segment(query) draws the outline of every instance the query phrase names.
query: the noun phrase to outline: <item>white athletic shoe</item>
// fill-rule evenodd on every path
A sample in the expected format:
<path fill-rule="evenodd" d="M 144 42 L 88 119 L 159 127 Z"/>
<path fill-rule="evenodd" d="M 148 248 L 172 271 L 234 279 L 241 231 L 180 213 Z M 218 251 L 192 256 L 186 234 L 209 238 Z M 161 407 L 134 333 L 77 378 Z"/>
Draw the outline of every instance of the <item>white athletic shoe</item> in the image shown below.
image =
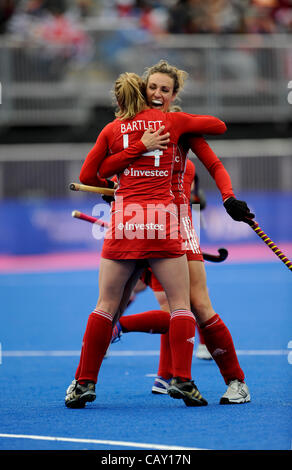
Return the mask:
<path fill-rule="evenodd" d="M 74 388 L 72 392 L 66 395 L 65 399 L 65 403 L 66 407 L 71 408 L 84 408 L 86 403 L 94 401 L 96 398 L 95 387 L 95 383 L 91 381 L 87 381 L 83 384 L 79 384 L 77 380 Z"/>
<path fill-rule="evenodd" d="M 250 402 L 250 394 L 249 390 L 247 386 L 244 382 L 240 382 L 239 380 L 234 380 L 230 382 L 226 391 L 223 395 L 220 400 L 220 404 L 238 404 Z"/>
<path fill-rule="evenodd" d="M 211 360 L 213 359 L 207 348 L 205 344 L 199 344 L 199 345 L 196 351 L 196 354 L 195 354 L 198 359 L 207 360 Z"/>
<path fill-rule="evenodd" d="M 73 380 L 69 386 L 66 391 L 66 396 L 70 394 L 74 389 L 77 381 L 75 380 L 77 379 L 73 379 Z"/>
<path fill-rule="evenodd" d="M 155 394 L 167 394 L 168 387 L 171 379 L 164 379 L 163 377 L 157 376 L 152 387 L 152 393 Z"/>

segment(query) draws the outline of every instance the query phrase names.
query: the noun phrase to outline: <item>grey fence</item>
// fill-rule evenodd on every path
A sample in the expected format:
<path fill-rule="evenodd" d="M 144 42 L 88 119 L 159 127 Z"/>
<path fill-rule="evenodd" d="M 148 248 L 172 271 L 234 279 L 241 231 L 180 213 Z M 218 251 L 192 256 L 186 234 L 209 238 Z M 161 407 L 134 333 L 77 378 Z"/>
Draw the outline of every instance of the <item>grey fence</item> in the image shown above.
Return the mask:
<path fill-rule="evenodd" d="M 292 35 L 285 34 L 273 35 L 172 35 L 154 39 L 136 36 L 137 31 L 124 28 L 96 28 L 92 26 L 87 31 L 91 39 L 92 51 L 86 63 L 77 63 L 72 59 L 68 59 L 61 49 L 32 43 L 24 43 L 11 39 L 2 39 L 0 43 L 0 81 L 2 85 L 2 103 L 0 107 L 0 126 L 51 125 L 87 125 L 93 109 L 112 105 L 111 89 L 114 81 L 120 72 L 133 71 L 142 74 L 145 68 L 164 58 L 189 73 L 189 78 L 181 97 L 181 104 L 186 112 L 216 115 L 229 122 L 290 122 L 292 117 L 292 107 L 287 97 L 292 87 Z"/>
<path fill-rule="evenodd" d="M 48 144 L 4 145 L 0 146 L 0 198 L 63 197 L 77 197 L 69 189 L 69 182 L 77 182 L 82 163 L 93 144 Z M 213 140 L 209 142 L 211 146 L 221 160 L 231 176 L 234 189 L 237 193 L 243 190 L 272 191 L 292 191 L 292 139 L 266 139 L 258 141 L 250 140 L 237 140 L 233 141 L 221 140 Z M 194 155 L 190 154 L 190 158 L 194 160 L 202 189 L 213 191 L 217 190 L 215 183 L 203 165 Z M 80 193 L 78 197 L 87 198 L 87 193 Z"/>

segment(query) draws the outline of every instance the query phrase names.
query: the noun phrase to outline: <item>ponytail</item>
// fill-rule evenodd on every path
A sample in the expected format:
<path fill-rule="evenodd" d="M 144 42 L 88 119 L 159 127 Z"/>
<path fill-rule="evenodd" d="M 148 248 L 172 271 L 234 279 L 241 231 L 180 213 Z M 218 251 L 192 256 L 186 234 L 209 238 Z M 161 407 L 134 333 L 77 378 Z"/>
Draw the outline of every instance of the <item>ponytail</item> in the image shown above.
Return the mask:
<path fill-rule="evenodd" d="M 130 119 L 134 117 L 138 113 L 146 108 L 145 91 L 145 86 L 143 81 L 140 76 L 134 73 L 122 73 L 118 78 L 115 83 L 114 90 L 114 95 L 119 107 L 115 114 L 116 117 L 122 120 Z"/>

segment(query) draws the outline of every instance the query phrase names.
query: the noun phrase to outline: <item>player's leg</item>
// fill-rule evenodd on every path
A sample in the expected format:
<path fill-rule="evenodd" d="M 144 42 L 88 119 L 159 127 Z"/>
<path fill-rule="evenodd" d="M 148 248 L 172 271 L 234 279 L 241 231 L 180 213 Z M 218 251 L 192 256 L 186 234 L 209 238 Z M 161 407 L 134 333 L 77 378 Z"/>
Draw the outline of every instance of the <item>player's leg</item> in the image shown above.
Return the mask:
<path fill-rule="evenodd" d="M 138 294 L 144 291 L 147 287 L 144 282 L 140 279 L 139 278 L 131 293 L 127 304 L 126 307 L 126 308 L 130 306 L 130 305 L 136 298 L 137 294 Z"/>
<path fill-rule="evenodd" d="M 136 332 L 143 332 L 153 334 L 162 334 L 167 332 L 169 328 L 169 324 L 170 316 L 169 312 L 155 309 L 136 314 L 127 315 L 122 317 L 119 321 L 116 326 L 113 330 L 112 342 L 116 342 L 119 337 L 121 333 Z"/>
<path fill-rule="evenodd" d="M 155 297 L 159 304 L 161 311 L 168 312 L 168 328 L 166 332 L 160 336 L 160 352 L 158 369 L 157 374 L 152 387 L 152 393 L 157 394 L 167 394 L 167 390 L 171 379 L 173 376 L 171 351 L 169 337 L 169 330 L 170 316 L 169 307 L 166 295 L 163 290 L 153 290 Z M 152 288 L 154 288 L 153 283 L 152 284 Z M 156 284 L 159 285 L 158 281 Z"/>
<path fill-rule="evenodd" d="M 228 329 L 220 317 L 214 310 L 212 306 L 207 287 L 205 267 L 203 262 L 198 261 L 189 261 L 190 283 L 190 293 L 191 303 L 194 307 L 197 323 L 205 342 L 207 348 L 219 368 L 223 378 L 228 387 L 227 393 L 228 397 L 222 397 L 222 403 L 242 403 L 250 400 L 249 392 L 244 381 L 244 374 L 240 366 L 235 349 L 232 337 Z"/>
<path fill-rule="evenodd" d="M 195 354 L 198 359 L 202 360 L 206 360 L 211 361 L 212 359 L 212 357 L 207 348 L 206 343 L 205 345 L 205 340 L 201 332 L 201 329 L 197 326 L 196 332 L 196 336 L 198 333 L 198 336 L 199 340 L 197 349 Z M 194 310 L 193 307 L 192 310 L 195 316 Z"/>
<path fill-rule="evenodd" d="M 170 316 L 169 307 L 166 295 L 161 285 L 152 273 L 149 271 L 144 272 L 142 277 L 146 283 L 142 282 L 145 289 L 146 285 L 150 286 L 160 306 L 160 310 L 153 310 L 131 315 L 122 316 L 113 329 L 112 339 L 112 343 L 119 341 L 122 335 L 129 332 L 145 332 L 153 334 L 157 333 L 161 333 L 160 342 L 160 354 L 158 372 L 152 388 L 152 393 L 166 394 L 169 382 L 173 375 L 172 372 L 171 353 L 169 341 L 169 330 Z M 142 280 L 138 281 L 138 292 L 140 291 Z"/>
<path fill-rule="evenodd" d="M 113 327 L 123 314 L 133 299 L 132 296 L 141 291 L 144 290 L 140 282 L 140 276 L 144 269 L 144 261 L 138 261 L 134 266 L 134 268 L 129 278 L 124 287 L 121 299 L 117 310 L 113 317 Z"/>
<path fill-rule="evenodd" d="M 192 215 L 189 206 L 183 205 L 178 206 L 180 212 L 181 218 L 181 226 L 180 226 L 182 235 L 185 241 L 185 245 L 187 250 L 186 254 L 188 262 L 193 261 L 204 262 L 203 254 L 200 248 L 199 244 L 199 240 L 193 226 L 192 219 Z M 206 346 L 204 342 L 204 339 L 200 332 L 200 328 L 196 328 L 196 333 L 198 333 L 199 344 L 196 352 L 196 356 L 200 359 L 212 359 L 212 357 L 208 351 Z M 191 309 L 196 318 L 196 314 L 194 306 L 191 302 Z M 206 286 L 204 284 L 200 287 L 204 288 Z M 204 298 L 208 300 L 208 296 Z"/>
<path fill-rule="evenodd" d="M 66 395 L 65 402 L 66 406 L 72 408 L 83 407 L 87 401 L 93 401 L 95 398 L 95 386 L 98 374 L 101 364 L 111 340 L 112 332 L 113 320 L 123 297 L 125 287 L 128 281 L 135 269 L 136 261 L 128 260 L 110 260 L 102 258 L 100 263 L 99 282 L 99 298 L 95 309 L 89 316 L 83 340 L 82 351 L 79 367 L 79 375 L 73 391 Z"/>
<path fill-rule="evenodd" d="M 165 333 L 169 327 L 169 312 L 155 309 L 140 313 L 122 316 L 113 329 L 112 339 L 111 342 L 114 343 L 120 340 L 121 334 L 129 332 L 144 332 L 152 334 Z M 155 280 L 155 286 L 158 285 L 160 290 L 162 288 L 149 269 L 143 269 L 141 275 L 136 284 L 132 292 L 134 293 L 138 293 L 145 290 L 148 285 L 153 289 L 153 280 Z M 130 305 L 128 301 L 127 306 Z"/>
<path fill-rule="evenodd" d="M 161 309 L 159 310 L 152 310 L 136 314 L 122 316 L 113 329 L 112 339 L 112 343 L 119 341 L 122 335 L 129 332 L 144 332 L 153 334 L 157 333 L 161 333 L 160 342 L 160 356 L 159 361 L 158 374 L 154 382 L 152 389 L 152 393 L 167 394 L 168 385 L 172 376 L 171 355 L 169 340 L 169 331 L 170 315 L 168 303 L 166 296 L 161 285 L 150 270 L 146 269 L 132 292 L 139 292 L 148 286 L 152 289 Z"/>
<path fill-rule="evenodd" d="M 111 339 L 113 323 L 117 311 L 121 312 L 120 305 L 125 293 L 126 285 L 131 290 L 128 283 L 135 269 L 135 262 L 131 260 L 111 260 L 102 258 L 100 263 L 99 280 L 99 296 L 96 307 L 89 317 L 84 337 L 83 349 L 83 353 L 78 380 L 91 380 L 96 382 L 98 371 Z"/>
<path fill-rule="evenodd" d="M 144 290 L 139 282 L 140 275 L 144 268 L 143 264 L 137 262 L 137 263 L 133 272 L 126 284 L 123 293 L 122 298 L 120 302 L 119 307 L 114 317 L 113 322 L 113 332 L 118 329 L 119 321 L 116 320 L 123 314 L 130 302 L 133 292 L 139 292 Z M 78 366 L 75 373 L 74 379 L 67 389 L 66 394 L 67 395 L 72 392 L 80 375 L 81 365 L 83 360 L 84 348 L 83 346 L 84 342 L 84 337 L 83 339 L 80 358 Z M 137 283 L 138 285 L 138 289 L 136 289 Z M 116 322 L 118 325 L 114 326 Z M 107 357 L 107 354 L 104 356 Z"/>
<path fill-rule="evenodd" d="M 195 320 L 190 308 L 189 276 L 186 255 L 178 258 L 150 259 L 149 263 L 155 276 L 161 284 L 166 294 L 171 313 L 169 332 L 169 338 L 171 350 L 173 375 L 168 390 L 168 394 L 174 398 L 182 398 L 187 406 L 203 406 L 208 403 L 201 395 L 191 379 L 191 369 L 194 343 L 195 327 Z"/>

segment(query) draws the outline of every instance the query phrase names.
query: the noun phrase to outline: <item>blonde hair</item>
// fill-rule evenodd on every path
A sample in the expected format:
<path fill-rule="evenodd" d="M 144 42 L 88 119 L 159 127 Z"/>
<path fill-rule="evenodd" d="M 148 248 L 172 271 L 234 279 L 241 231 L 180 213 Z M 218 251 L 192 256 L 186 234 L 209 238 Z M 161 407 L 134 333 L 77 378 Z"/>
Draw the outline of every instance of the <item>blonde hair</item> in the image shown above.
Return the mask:
<path fill-rule="evenodd" d="M 182 108 L 180 106 L 176 105 L 174 105 L 173 107 L 172 105 L 169 109 L 169 112 L 182 112 Z"/>
<path fill-rule="evenodd" d="M 119 108 L 115 113 L 115 116 L 121 120 L 131 119 L 138 113 L 146 108 L 147 104 L 145 98 L 145 85 L 141 77 L 134 73 L 122 73 L 118 78 L 115 83 L 113 92 L 116 100 L 118 104 Z"/>
<path fill-rule="evenodd" d="M 177 67 L 170 65 L 167 61 L 162 59 L 156 64 L 151 67 L 147 68 L 144 73 L 143 78 L 145 82 L 145 86 L 147 86 L 149 78 L 155 73 L 162 73 L 166 74 L 173 79 L 174 84 L 173 89 L 173 94 L 177 94 L 181 91 L 188 76 L 188 72 L 178 69 Z"/>

